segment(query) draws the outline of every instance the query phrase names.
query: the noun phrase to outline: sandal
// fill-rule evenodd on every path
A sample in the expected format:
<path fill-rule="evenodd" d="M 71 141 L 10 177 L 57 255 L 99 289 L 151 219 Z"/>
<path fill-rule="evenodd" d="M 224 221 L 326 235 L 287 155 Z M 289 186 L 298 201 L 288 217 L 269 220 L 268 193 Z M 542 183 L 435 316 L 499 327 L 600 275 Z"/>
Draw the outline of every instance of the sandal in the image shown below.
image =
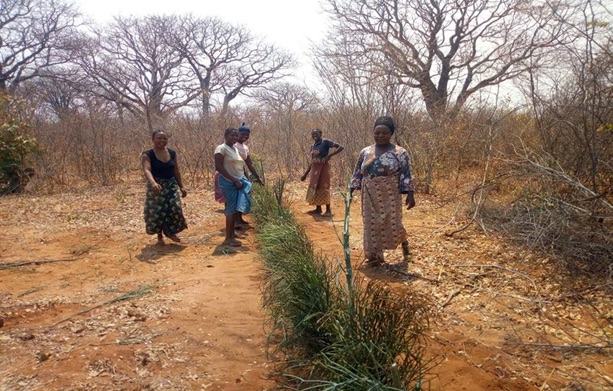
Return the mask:
<path fill-rule="evenodd" d="M 236 247 L 241 247 L 242 245 L 243 244 L 239 241 L 235 239 L 231 239 L 231 240 L 224 241 L 223 244 L 227 246 Z"/>

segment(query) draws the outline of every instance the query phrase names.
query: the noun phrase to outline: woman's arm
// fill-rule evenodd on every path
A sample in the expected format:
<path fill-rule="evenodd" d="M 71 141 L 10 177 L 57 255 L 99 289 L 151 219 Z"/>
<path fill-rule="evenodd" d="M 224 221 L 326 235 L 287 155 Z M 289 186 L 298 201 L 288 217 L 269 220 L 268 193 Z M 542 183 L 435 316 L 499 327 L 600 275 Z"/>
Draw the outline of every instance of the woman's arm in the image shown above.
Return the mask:
<path fill-rule="evenodd" d="M 326 161 L 330 159 L 333 156 L 343 151 L 344 149 L 344 147 L 338 144 L 336 144 L 331 147 L 336 149 L 326 157 Z"/>
<path fill-rule="evenodd" d="M 147 181 L 151 186 L 153 190 L 157 192 L 161 191 L 161 187 L 155 180 L 152 174 L 151 169 L 151 162 L 149 157 L 146 153 L 142 153 L 141 158 L 141 168 L 144 176 Z"/>
<path fill-rule="evenodd" d="M 251 159 L 250 155 L 248 155 L 245 161 L 246 164 L 250 171 L 253 175 L 255 177 L 255 181 L 258 183 L 263 185 L 263 183 L 260 178 L 258 174 L 253 165 L 252 159 Z"/>
<path fill-rule="evenodd" d="M 407 195 L 405 202 L 407 209 L 413 208 L 416 204 L 414 196 L 414 185 L 412 179 L 412 175 L 410 165 L 410 158 L 406 150 L 402 150 L 398 157 L 398 160 L 400 164 L 400 171 L 399 186 L 400 192 Z"/>
<path fill-rule="evenodd" d="M 236 187 L 240 189 L 243 185 L 241 181 L 231 176 L 224 167 L 224 155 L 221 153 L 216 153 L 214 157 L 215 157 L 215 168 L 217 172 L 225 178 L 230 181 L 234 183 Z"/>
<path fill-rule="evenodd" d="M 183 185 L 182 180 L 181 174 L 180 172 L 179 165 L 175 155 L 174 175 L 181 192 L 182 197 L 186 197 L 187 196 L 187 192 Z"/>
<path fill-rule="evenodd" d="M 302 181 L 304 181 L 307 177 L 311 169 L 311 166 L 312 162 L 311 162 L 308 167 L 304 174 L 302 175 L 301 180 Z"/>
<path fill-rule="evenodd" d="M 354 169 L 350 182 L 350 195 L 354 194 L 352 190 L 361 189 L 363 176 L 362 169 L 362 165 L 365 157 L 364 154 L 364 150 L 362 150 L 359 156 Z"/>

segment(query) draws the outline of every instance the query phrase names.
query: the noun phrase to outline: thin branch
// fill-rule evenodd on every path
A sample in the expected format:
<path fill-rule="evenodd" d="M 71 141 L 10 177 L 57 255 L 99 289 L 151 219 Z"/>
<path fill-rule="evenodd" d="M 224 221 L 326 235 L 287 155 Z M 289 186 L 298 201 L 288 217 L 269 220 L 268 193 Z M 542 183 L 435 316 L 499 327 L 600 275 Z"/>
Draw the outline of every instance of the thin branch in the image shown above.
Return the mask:
<path fill-rule="evenodd" d="M 80 258 L 62 258 L 64 259 L 50 260 L 40 260 L 30 261 L 14 262 L 0 263 L 0 270 L 5 269 L 30 265 L 38 265 L 50 263 L 61 262 L 66 262 L 75 261 Z"/>

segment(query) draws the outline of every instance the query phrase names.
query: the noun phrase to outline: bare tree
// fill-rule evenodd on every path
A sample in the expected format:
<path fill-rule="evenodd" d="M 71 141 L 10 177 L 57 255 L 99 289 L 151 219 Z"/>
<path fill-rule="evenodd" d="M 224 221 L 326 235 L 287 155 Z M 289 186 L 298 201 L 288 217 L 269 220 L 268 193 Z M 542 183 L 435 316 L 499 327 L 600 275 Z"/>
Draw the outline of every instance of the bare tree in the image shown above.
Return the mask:
<path fill-rule="evenodd" d="M 230 102 L 241 94 L 247 95 L 251 91 L 286 76 L 283 71 L 293 65 L 293 60 L 290 55 L 256 37 L 245 28 L 227 23 L 217 18 L 199 18 L 189 15 L 181 19 L 181 28 L 170 42 L 182 53 L 198 80 L 202 105 L 202 113 L 206 116 L 210 115 L 215 94 L 219 94 L 220 113 L 224 116 L 228 111 Z"/>
<path fill-rule="evenodd" d="M 145 119 L 150 130 L 157 126 L 167 115 L 184 107 L 198 96 L 199 92 L 190 81 L 191 72 L 185 64 L 183 54 L 167 43 L 168 37 L 175 35 L 178 28 L 178 18 L 171 16 L 150 16 L 142 18 L 128 18 L 118 17 L 102 31 L 98 31 L 92 40 L 87 54 L 83 59 L 81 65 L 93 83 L 92 90 L 101 96 L 115 103 L 122 109 L 127 110 L 137 117 Z"/>
<path fill-rule="evenodd" d="M 319 102 L 316 96 L 305 88 L 294 84 L 286 83 L 277 83 L 258 93 L 254 96 L 268 119 L 269 128 L 268 133 L 272 136 L 260 141 L 263 149 L 267 149 L 275 152 L 274 160 L 276 164 L 275 170 L 279 172 L 286 171 L 290 177 L 297 170 L 302 169 L 305 165 L 304 159 L 307 155 L 305 148 L 306 144 L 300 141 L 306 138 L 310 129 L 305 127 L 309 114 L 319 108 Z M 295 151 L 303 151 L 299 156 Z M 278 148 L 277 145 L 284 145 L 284 148 Z"/>
<path fill-rule="evenodd" d="M 181 27 L 169 41 L 169 45 L 174 45 L 185 58 L 197 78 L 200 90 L 201 107 L 202 113 L 206 118 L 210 115 L 213 103 L 213 95 L 220 92 L 223 84 L 227 82 L 229 75 L 227 68 L 231 65 L 245 60 L 244 47 L 252 38 L 246 29 L 231 25 L 217 18 L 199 18 L 189 15 L 182 18 Z"/>
<path fill-rule="evenodd" d="M 35 107 L 39 119 L 54 120 L 62 120 L 77 113 L 83 105 L 83 100 L 85 96 L 91 95 L 86 89 L 79 74 L 79 69 L 74 66 L 65 66 L 57 67 L 41 72 L 40 77 L 22 83 L 19 90 L 19 96 L 24 97 L 31 107 Z"/>
<path fill-rule="evenodd" d="M 80 25 L 79 14 L 72 4 L 62 0 L 0 0 L 0 90 L 14 91 L 22 82 L 42 75 L 46 69 L 65 63 L 70 60 L 80 35 L 76 28 Z"/>
<path fill-rule="evenodd" d="M 499 84 L 515 77 L 538 63 L 538 59 L 560 44 L 564 37 L 564 25 L 560 19 L 570 20 L 570 8 L 565 6 L 564 1 L 546 2 L 528 2 L 521 0 L 456 0 L 327 0 L 330 12 L 336 20 L 335 33 L 348 41 L 358 54 L 381 67 L 391 66 L 390 70 L 398 82 L 420 90 L 426 108 L 431 118 L 437 122 L 456 115 L 471 95 L 482 89 Z"/>
<path fill-rule="evenodd" d="M 328 110 L 325 123 L 337 141 L 341 142 L 345 148 L 345 152 L 340 156 L 341 164 L 336 165 L 347 172 L 351 170 L 360 151 L 372 138 L 372 123 L 376 117 L 385 114 L 394 116 L 399 124 L 399 131 L 395 133 L 396 142 L 405 142 L 407 131 L 413 132 L 407 116 L 419 106 L 413 90 L 406 85 L 399 84 L 388 69 L 378 66 L 365 56 L 361 55 L 355 44 L 341 36 L 331 33 L 325 43 L 313 49 L 313 63 L 328 93 L 325 106 Z M 346 181 L 345 175 L 339 175 L 339 180 Z"/>

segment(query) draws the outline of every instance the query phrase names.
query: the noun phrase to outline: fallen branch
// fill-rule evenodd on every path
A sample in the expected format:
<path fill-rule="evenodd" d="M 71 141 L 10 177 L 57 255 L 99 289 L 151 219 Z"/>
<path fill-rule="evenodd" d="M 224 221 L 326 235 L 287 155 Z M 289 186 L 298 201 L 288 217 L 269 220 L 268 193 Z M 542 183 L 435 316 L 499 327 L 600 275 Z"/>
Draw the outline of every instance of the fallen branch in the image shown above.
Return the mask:
<path fill-rule="evenodd" d="M 49 263 L 60 262 L 68 262 L 77 260 L 80 258 L 62 258 L 64 259 L 50 260 L 40 260 L 32 261 L 14 262 L 0 263 L 0 270 L 5 269 L 30 265 L 37 265 Z"/>
<path fill-rule="evenodd" d="M 609 349 L 613 348 L 613 344 L 601 345 L 590 345 L 584 344 L 568 345 L 564 345 L 545 343 L 535 343 L 519 341 L 514 343 L 517 346 L 527 346 L 542 347 L 546 347 L 558 350 L 561 349 L 582 349 L 586 350 L 593 349 Z"/>
<path fill-rule="evenodd" d="M 441 308 L 443 308 L 447 306 L 452 300 L 455 297 L 461 293 L 461 290 L 459 289 L 451 293 L 450 294 L 446 300 L 441 304 Z"/>
<path fill-rule="evenodd" d="M 51 327 L 55 327 L 59 324 L 69 320 L 74 317 L 91 311 L 98 308 L 114 303 L 123 301 L 134 298 L 139 298 L 143 296 L 151 291 L 153 287 L 149 285 L 142 285 L 134 290 L 123 294 L 115 298 L 102 303 L 95 306 L 83 310 L 69 316 L 51 325 Z"/>
<path fill-rule="evenodd" d="M 394 273 L 396 273 L 409 277 L 413 278 L 420 279 L 437 284 L 440 282 L 436 280 L 435 280 L 416 274 L 406 272 L 399 270 L 393 268 L 388 266 L 386 269 Z"/>

